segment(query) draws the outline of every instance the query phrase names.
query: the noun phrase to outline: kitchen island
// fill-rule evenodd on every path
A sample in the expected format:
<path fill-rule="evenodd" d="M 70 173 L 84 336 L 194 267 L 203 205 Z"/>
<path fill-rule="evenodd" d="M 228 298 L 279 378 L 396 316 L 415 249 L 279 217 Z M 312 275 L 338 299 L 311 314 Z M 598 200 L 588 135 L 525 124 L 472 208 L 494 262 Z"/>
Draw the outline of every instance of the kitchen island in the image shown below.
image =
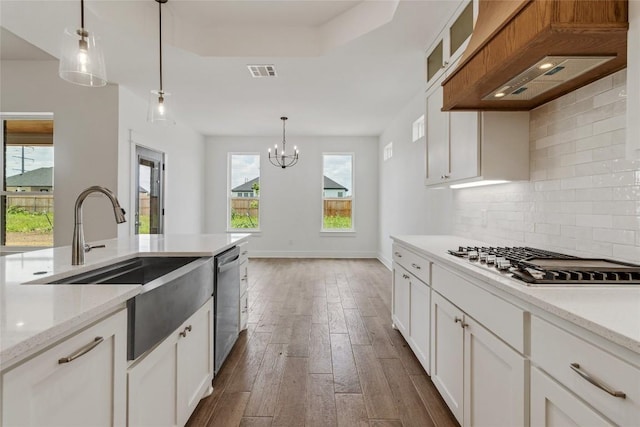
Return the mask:
<path fill-rule="evenodd" d="M 640 413 L 640 286 L 630 284 L 610 286 L 601 284 L 562 286 L 532 286 L 512 277 L 511 273 L 451 255 L 448 250 L 458 251 L 458 247 L 489 247 L 487 243 L 456 236 L 410 236 L 393 236 L 393 285 L 392 322 L 404 336 L 453 413 L 461 425 L 567 425 L 570 419 L 577 425 L 637 425 Z"/>
<path fill-rule="evenodd" d="M 64 279 L 138 256 L 170 256 L 211 257 L 248 241 L 248 234 L 220 234 L 216 235 L 148 235 L 97 242 L 106 246 L 86 253 L 85 265 L 71 266 L 71 247 L 53 248 L 0 257 L 0 362 L 2 409 L 1 420 L 11 423 L 7 408 L 16 408 L 27 392 L 31 399 L 42 399 L 29 402 L 34 413 L 25 414 L 24 423 L 34 425 L 41 423 L 43 418 L 50 423 L 66 422 L 66 414 L 92 412 L 92 408 L 82 408 L 83 393 L 72 392 L 71 396 L 80 398 L 73 411 L 65 411 L 50 393 L 37 397 L 33 389 L 38 382 L 51 384 L 54 391 L 63 379 L 69 384 L 59 389 L 65 405 L 69 408 L 69 388 L 84 388 L 83 382 L 91 383 L 102 395 L 100 408 L 89 418 L 97 425 L 130 423 L 125 417 L 127 404 L 126 377 L 141 372 L 137 366 L 153 366 L 155 349 L 182 345 L 189 358 L 195 349 L 199 350 L 200 361 L 208 370 L 212 351 L 213 303 L 208 303 L 189 320 L 184 329 L 177 337 L 184 337 L 184 345 L 164 341 L 146 355 L 128 363 L 126 357 L 127 301 L 143 291 L 141 284 L 94 285 L 64 284 Z M 211 371 L 207 385 L 199 371 L 200 378 L 185 376 L 185 386 L 191 386 L 189 402 L 177 402 L 174 423 L 183 423 L 203 393 L 193 393 L 193 386 L 210 391 Z M 191 359 L 181 364 L 195 366 Z M 188 384 L 195 379 L 204 384 Z M 53 285 L 48 283 L 53 281 L 63 282 Z M 29 405 L 22 413 L 29 412 Z M 67 380 L 75 375 L 73 382 Z"/>

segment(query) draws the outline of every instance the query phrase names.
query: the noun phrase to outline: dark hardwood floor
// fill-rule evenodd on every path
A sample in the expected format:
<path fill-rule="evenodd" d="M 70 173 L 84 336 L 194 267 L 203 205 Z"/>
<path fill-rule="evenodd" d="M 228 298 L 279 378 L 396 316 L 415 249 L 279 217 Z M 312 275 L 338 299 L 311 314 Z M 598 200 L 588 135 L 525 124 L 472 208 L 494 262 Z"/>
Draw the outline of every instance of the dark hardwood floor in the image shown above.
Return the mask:
<path fill-rule="evenodd" d="M 249 270 L 249 327 L 241 335 L 213 383 L 213 394 L 201 401 L 187 426 L 353 426 L 387 427 L 412 426 L 458 426 L 455 420 L 400 333 L 391 328 L 390 302 L 391 298 L 391 272 L 376 260 L 251 259 Z"/>

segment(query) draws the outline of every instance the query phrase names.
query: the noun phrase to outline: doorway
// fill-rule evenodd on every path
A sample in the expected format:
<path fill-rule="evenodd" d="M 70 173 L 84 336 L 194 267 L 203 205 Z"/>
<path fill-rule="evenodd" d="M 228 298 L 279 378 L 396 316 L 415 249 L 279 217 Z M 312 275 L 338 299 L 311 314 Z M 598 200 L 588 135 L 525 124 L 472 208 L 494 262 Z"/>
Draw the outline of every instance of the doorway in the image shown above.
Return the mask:
<path fill-rule="evenodd" d="M 163 234 L 164 212 L 163 200 L 164 178 L 164 153 L 156 151 L 140 146 L 136 146 L 136 176 L 134 192 L 135 192 L 135 217 L 134 230 L 135 234 Z"/>

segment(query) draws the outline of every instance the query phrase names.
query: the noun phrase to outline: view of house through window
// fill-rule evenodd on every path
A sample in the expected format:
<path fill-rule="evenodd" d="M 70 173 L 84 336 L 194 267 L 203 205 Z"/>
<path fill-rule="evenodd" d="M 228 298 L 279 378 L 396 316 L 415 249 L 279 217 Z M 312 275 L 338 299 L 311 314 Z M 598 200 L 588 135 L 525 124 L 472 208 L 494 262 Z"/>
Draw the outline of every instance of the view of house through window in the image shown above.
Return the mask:
<path fill-rule="evenodd" d="M 353 230 L 353 154 L 323 154 L 323 230 Z"/>
<path fill-rule="evenodd" d="M 259 229 L 260 169 L 260 154 L 229 154 L 229 229 Z"/>
<path fill-rule="evenodd" d="M 54 211 L 53 206 L 53 176 L 54 156 L 52 115 L 47 115 L 48 120 L 40 119 L 17 119 L 2 117 L 2 153 L 0 157 L 3 174 L 2 186 L 0 190 L 0 226 L 0 246 L 53 246 Z"/>

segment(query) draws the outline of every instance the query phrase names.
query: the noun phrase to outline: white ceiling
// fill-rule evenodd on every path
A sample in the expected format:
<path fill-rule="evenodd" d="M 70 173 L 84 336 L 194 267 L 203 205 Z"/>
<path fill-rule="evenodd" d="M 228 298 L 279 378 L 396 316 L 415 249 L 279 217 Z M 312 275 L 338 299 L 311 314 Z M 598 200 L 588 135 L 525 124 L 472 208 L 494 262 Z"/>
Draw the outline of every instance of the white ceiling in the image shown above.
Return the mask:
<path fill-rule="evenodd" d="M 163 8 L 164 70 L 164 89 L 170 93 L 176 118 L 206 135 L 278 135 L 281 131 L 280 115 L 288 115 L 287 133 L 291 135 L 378 135 L 401 108 L 424 87 L 424 52 L 458 4 L 459 0 L 399 0 L 362 1 L 290 0 L 285 1 L 255 0 L 215 1 L 170 0 Z M 99 35 L 103 43 L 109 80 L 124 86 L 146 99 L 150 90 L 158 89 L 157 13 L 158 5 L 154 0 L 86 1 L 85 27 Z M 63 28 L 79 28 L 79 1 L 45 1 L 1 0 L 0 5 L 0 25 L 11 32 L 1 31 L 0 59 L 45 59 L 50 55 L 57 56 Z M 252 79 L 246 64 L 275 64 L 278 78 Z"/>

